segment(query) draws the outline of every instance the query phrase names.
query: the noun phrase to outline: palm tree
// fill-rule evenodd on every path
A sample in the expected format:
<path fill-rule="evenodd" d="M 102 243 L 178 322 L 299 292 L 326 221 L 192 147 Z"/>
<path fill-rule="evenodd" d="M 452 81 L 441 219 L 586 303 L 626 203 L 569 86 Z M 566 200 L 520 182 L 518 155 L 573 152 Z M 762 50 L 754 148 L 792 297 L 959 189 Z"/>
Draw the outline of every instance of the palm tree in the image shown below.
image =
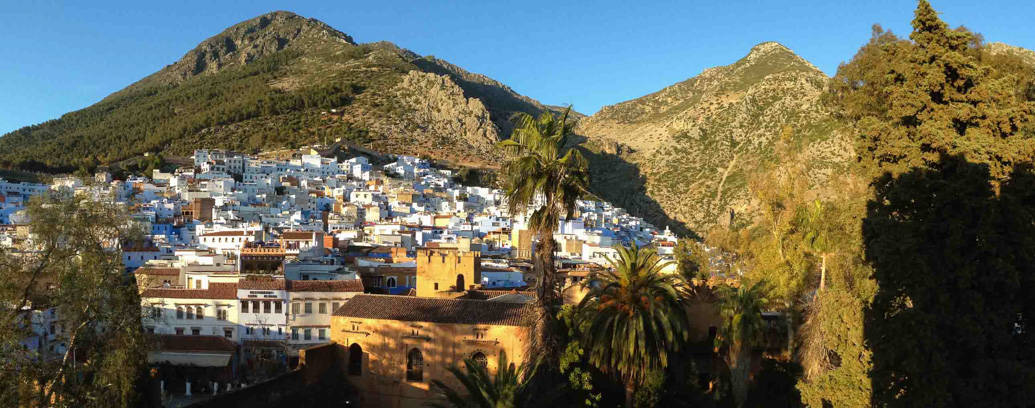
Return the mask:
<path fill-rule="evenodd" d="M 831 251 L 833 243 L 829 237 L 831 233 L 830 228 L 831 223 L 826 219 L 828 210 L 821 201 L 816 200 L 811 203 L 800 210 L 799 222 L 803 231 L 803 243 L 805 250 L 815 254 L 820 257 L 820 282 L 815 296 L 819 296 L 819 293 L 823 291 L 826 285 L 827 258 Z"/>
<path fill-rule="evenodd" d="M 465 393 L 456 390 L 438 380 L 433 380 L 432 385 L 434 389 L 444 396 L 448 404 L 431 404 L 436 407 L 479 408 L 514 408 L 526 405 L 529 394 L 526 390 L 525 378 L 532 376 L 524 373 L 524 367 L 519 367 L 507 360 L 506 352 L 501 351 L 497 373 L 494 377 L 490 374 L 486 365 L 471 358 L 464 359 L 465 370 L 454 366 L 447 368 L 462 385 Z"/>
<path fill-rule="evenodd" d="M 765 280 L 750 284 L 746 281 L 742 281 L 741 285 L 735 288 L 731 286 L 721 286 L 716 290 L 720 301 L 720 312 L 722 319 L 722 326 L 715 340 L 717 348 L 726 347 L 727 352 L 724 358 L 730 370 L 733 391 L 737 406 L 742 406 L 747 396 L 747 386 L 752 350 L 760 341 L 764 326 L 762 312 L 768 302 L 766 295 L 768 289 Z"/>
<path fill-rule="evenodd" d="M 560 296 L 553 259 L 555 245 L 553 235 L 562 217 L 569 218 L 573 216 L 577 199 L 588 190 L 589 182 L 588 163 L 578 150 L 567 146 L 569 137 L 572 133 L 572 124 L 567 122 L 570 106 L 560 118 L 547 111 L 536 118 L 520 112 L 515 118 L 516 126 L 509 139 L 497 144 L 510 155 L 502 169 L 506 197 L 511 215 L 531 212 L 528 221 L 529 228 L 538 239 L 533 270 L 538 274 L 537 314 L 530 348 L 549 358 L 559 355 L 559 344 L 551 337 L 550 329 L 554 327 L 555 309 L 560 303 Z"/>
<path fill-rule="evenodd" d="M 626 407 L 630 407 L 637 385 L 642 383 L 648 373 L 667 366 L 669 353 L 677 350 L 681 342 L 687 339 L 687 319 L 678 275 L 660 273 L 665 264 L 653 249 L 642 248 L 635 245 L 629 247 L 617 246 L 618 255 L 616 259 L 608 259 L 613 269 L 591 276 L 592 287 L 579 306 L 589 320 L 588 328 L 583 332 L 583 342 L 588 352 L 590 362 L 605 372 L 615 375 L 626 385 Z"/>

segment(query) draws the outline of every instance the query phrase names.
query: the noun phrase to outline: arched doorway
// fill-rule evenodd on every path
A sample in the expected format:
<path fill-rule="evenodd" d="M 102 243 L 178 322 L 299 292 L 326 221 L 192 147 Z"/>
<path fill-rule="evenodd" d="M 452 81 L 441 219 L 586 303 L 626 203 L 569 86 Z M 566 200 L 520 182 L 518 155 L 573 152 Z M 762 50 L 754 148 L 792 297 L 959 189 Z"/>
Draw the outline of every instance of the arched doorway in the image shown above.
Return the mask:
<path fill-rule="evenodd" d="M 466 289 L 464 276 L 462 274 L 458 274 L 456 280 L 456 290 L 458 291 L 462 291 Z"/>
<path fill-rule="evenodd" d="M 487 358 L 485 354 L 481 352 L 476 352 L 471 357 L 474 362 L 480 366 L 484 368 L 487 368 L 488 363 Z"/>
<path fill-rule="evenodd" d="M 351 375 L 358 376 L 362 375 L 362 356 L 363 354 L 362 347 L 356 343 L 353 343 L 349 348 L 348 370 L 348 374 Z"/>
<path fill-rule="evenodd" d="M 394 288 L 397 286 L 397 282 L 395 277 L 389 277 L 387 280 L 387 284 L 386 284 L 388 288 Z"/>
<path fill-rule="evenodd" d="M 421 351 L 416 348 L 414 348 L 409 351 L 407 355 L 406 376 L 406 380 L 410 382 L 419 382 L 423 381 L 423 359 Z"/>

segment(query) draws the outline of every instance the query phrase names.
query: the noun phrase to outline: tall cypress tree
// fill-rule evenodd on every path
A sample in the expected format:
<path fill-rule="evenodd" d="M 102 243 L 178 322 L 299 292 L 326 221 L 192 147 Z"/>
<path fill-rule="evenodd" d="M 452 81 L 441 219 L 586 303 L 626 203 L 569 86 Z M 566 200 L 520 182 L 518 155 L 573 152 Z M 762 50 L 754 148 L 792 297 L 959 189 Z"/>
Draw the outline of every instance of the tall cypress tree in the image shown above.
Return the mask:
<path fill-rule="evenodd" d="M 1035 398 L 1035 345 L 1030 321 L 1035 314 L 1031 295 L 1035 289 L 1035 179 L 1028 170 L 1016 170 L 996 194 L 986 164 L 974 164 L 959 156 L 945 156 L 929 168 L 919 168 L 897 176 L 885 175 L 875 182 L 875 197 L 869 204 L 863 230 L 865 249 L 879 287 L 865 318 L 865 339 L 872 352 L 873 405 L 897 407 L 1028 407 Z"/>
<path fill-rule="evenodd" d="M 910 43 L 877 29 L 871 43 L 864 47 L 852 62 L 840 68 L 833 89 L 846 116 L 856 120 L 861 136 L 856 148 L 861 162 L 875 175 L 885 171 L 898 174 L 937 162 L 940 154 L 961 155 L 972 162 L 987 164 L 995 182 L 1002 181 L 1016 164 L 1030 162 L 1035 156 L 1035 140 L 1032 125 L 1035 114 L 1035 106 L 1017 86 L 1017 79 L 1012 75 L 995 72 L 997 68 L 981 61 L 974 49 L 981 44 L 975 35 L 964 29 L 950 30 L 926 0 L 921 0 L 916 10 Z"/>
<path fill-rule="evenodd" d="M 872 354 L 872 406 L 1029 406 L 1035 397 L 1035 346 L 1030 322 L 1035 314 L 1031 293 L 1035 288 L 1035 223 L 1035 182 L 1028 168 L 1035 155 L 1035 104 L 1028 91 L 1030 80 L 1016 75 L 1023 70 L 1002 64 L 1001 58 L 988 58 L 979 37 L 963 28 L 950 29 L 926 0 L 919 2 L 908 41 L 875 27 L 873 39 L 849 63 L 840 67 L 829 95 L 845 118 L 856 125 L 860 171 L 873 178 L 873 196 L 868 204 L 862 230 L 864 251 L 879 289 L 864 317 L 864 336 Z"/>
<path fill-rule="evenodd" d="M 919 1 L 909 42 L 881 32 L 836 78 L 835 93 L 848 118 L 858 120 L 858 152 L 865 171 L 874 176 L 874 191 L 863 225 L 863 245 L 879 288 L 865 317 L 865 338 L 872 352 L 872 406 L 1027 406 L 1035 397 L 1035 376 L 1030 321 L 1035 314 L 1030 297 L 1035 270 L 1032 266 L 1035 202 L 1025 186 L 1032 186 L 1032 176 L 1027 167 L 1035 155 L 1032 126 L 1035 106 L 1017 86 L 1017 78 L 981 59 L 979 38 L 964 29 L 949 29 L 926 0 Z"/>

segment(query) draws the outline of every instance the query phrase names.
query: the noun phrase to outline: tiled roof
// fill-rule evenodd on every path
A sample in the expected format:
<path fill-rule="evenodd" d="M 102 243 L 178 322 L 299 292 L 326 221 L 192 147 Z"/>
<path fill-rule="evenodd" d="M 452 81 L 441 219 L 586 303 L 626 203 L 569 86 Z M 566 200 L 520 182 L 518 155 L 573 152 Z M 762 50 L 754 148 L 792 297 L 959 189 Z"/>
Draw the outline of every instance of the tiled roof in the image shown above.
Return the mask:
<path fill-rule="evenodd" d="M 363 292 L 364 288 L 361 279 L 348 279 L 346 280 L 293 280 L 287 282 L 287 290 L 294 292 Z"/>
<path fill-rule="evenodd" d="M 302 239 L 313 239 L 314 232 L 300 231 L 288 231 L 282 233 L 280 237 L 283 239 L 299 240 Z"/>
<path fill-rule="evenodd" d="M 211 232 L 200 235 L 203 237 L 228 236 L 243 236 L 248 235 L 248 231 L 217 231 L 215 232 Z"/>
<path fill-rule="evenodd" d="M 241 279 L 238 283 L 238 289 L 253 290 L 284 290 L 286 287 L 286 281 L 283 279 L 277 279 L 270 277 L 247 277 L 249 278 Z"/>
<path fill-rule="evenodd" d="M 198 352 L 232 352 L 236 350 L 236 344 L 222 336 L 166 335 L 157 335 L 159 343 L 159 349 L 163 351 Z"/>
<path fill-rule="evenodd" d="M 511 289 L 480 289 L 467 291 L 461 298 L 465 299 L 486 300 L 500 296 L 510 294 L 518 294 L 532 297 L 536 297 L 536 292 L 522 288 L 526 290 L 518 290 L 516 287 Z"/>
<path fill-rule="evenodd" d="M 157 275 L 168 276 L 166 275 L 177 276 L 180 272 L 180 268 L 162 268 L 140 267 L 135 272 L 136 274 L 149 275 Z"/>
<path fill-rule="evenodd" d="M 188 299 L 237 299 L 237 283 L 210 282 L 209 289 L 183 289 L 161 288 L 152 288 L 144 290 L 141 294 L 141 297 L 158 298 Z"/>
<path fill-rule="evenodd" d="M 461 299 L 448 299 L 385 295 L 359 294 L 347 301 L 334 312 L 334 316 L 404 321 L 455 324 L 478 324 L 516 326 L 524 326 L 525 311 L 529 309 L 524 304 Z"/>

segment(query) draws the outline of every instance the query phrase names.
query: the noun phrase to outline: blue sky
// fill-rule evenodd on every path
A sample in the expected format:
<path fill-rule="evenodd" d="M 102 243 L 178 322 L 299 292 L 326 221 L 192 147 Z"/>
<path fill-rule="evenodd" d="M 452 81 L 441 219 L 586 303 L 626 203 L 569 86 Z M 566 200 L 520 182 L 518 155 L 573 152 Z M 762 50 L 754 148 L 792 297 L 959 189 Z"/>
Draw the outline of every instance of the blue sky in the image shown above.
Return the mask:
<path fill-rule="evenodd" d="M 871 24 L 878 23 L 900 34 L 908 34 L 914 0 L 818 1 L 604 1 L 592 2 L 556 1 L 510 4 L 494 1 L 264 1 L 236 1 L 110 2 L 96 1 L 0 0 L 0 134 L 87 106 L 174 61 L 199 42 L 233 24 L 272 10 L 287 10 L 321 20 L 363 42 L 386 40 L 425 55 L 432 55 L 499 80 L 519 92 L 549 104 L 572 104 L 580 112 L 591 114 L 603 106 L 640 96 L 695 75 L 707 67 L 731 63 L 744 55 L 752 45 L 765 41 L 780 41 L 830 75 L 869 38 Z M 933 1 L 933 5 L 952 26 L 963 24 L 983 34 L 988 41 L 1000 41 L 1035 49 L 1035 1 Z"/>

